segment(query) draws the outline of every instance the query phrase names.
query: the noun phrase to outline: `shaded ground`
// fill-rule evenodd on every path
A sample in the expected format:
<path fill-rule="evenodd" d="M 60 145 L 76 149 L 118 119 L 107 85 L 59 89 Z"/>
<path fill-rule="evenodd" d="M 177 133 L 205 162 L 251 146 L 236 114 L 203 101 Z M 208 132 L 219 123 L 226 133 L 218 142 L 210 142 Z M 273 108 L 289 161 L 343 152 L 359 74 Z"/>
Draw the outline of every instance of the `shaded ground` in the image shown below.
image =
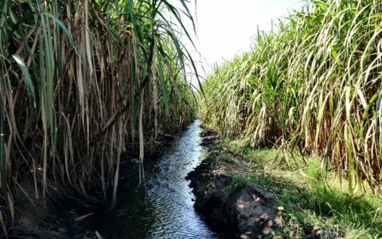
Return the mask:
<path fill-rule="evenodd" d="M 78 222 L 93 214 L 100 208 L 111 207 L 105 201 L 102 192 L 97 188 L 90 190 L 87 198 L 82 200 L 80 195 L 70 197 L 69 195 L 55 194 L 53 189 L 50 199 L 44 204 L 43 200 L 34 198 L 35 192 L 34 193 L 33 179 L 28 179 L 21 183 L 19 189 L 14 194 L 16 204 L 14 205 L 15 211 L 15 219 L 13 224 L 9 223 L 9 238 L 33 238 L 56 239 L 72 238 L 75 239 L 99 239 L 101 235 L 93 231 L 86 230 L 79 226 Z M 162 135 L 154 142 L 150 144 L 153 145 L 145 150 L 146 160 L 155 160 L 161 155 L 165 153 L 174 140 L 178 139 L 178 135 L 173 136 L 169 135 Z M 126 145 L 130 150 L 123 155 L 124 160 L 121 163 L 121 172 L 131 164 L 131 159 L 138 158 L 137 154 L 139 145 Z M 128 179 L 122 172 L 121 175 L 120 183 Z M 107 195 L 111 196 L 111 192 Z"/>

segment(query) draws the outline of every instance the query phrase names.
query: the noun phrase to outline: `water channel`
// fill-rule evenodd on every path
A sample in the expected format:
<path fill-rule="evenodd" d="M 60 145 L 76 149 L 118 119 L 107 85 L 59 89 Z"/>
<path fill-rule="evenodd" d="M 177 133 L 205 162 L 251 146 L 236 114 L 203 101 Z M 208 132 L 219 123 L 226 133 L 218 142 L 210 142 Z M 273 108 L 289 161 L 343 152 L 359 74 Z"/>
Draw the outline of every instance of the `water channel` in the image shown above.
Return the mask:
<path fill-rule="evenodd" d="M 156 238 L 181 239 L 212 239 L 223 238 L 223 236 L 213 232 L 198 213 L 194 210 L 194 196 L 187 180 L 185 178 L 189 172 L 190 172 L 201 163 L 203 155 L 203 149 L 200 145 L 200 121 L 196 120 L 180 137 L 178 141 L 174 143 L 169 151 L 154 163 L 145 165 L 146 175 L 146 180 L 144 185 L 139 185 L 138 174 L 138 170 L 132 170 L 128 179 L 119 189 L 119 197 L 117 206 L 111 210 L 106 210 L 99 212 L 88 220 L 84 222 L 84 226 L 97 231 L 106 238 L 125 239 L 133 238 L 136 239 L 158 239 Z"/>

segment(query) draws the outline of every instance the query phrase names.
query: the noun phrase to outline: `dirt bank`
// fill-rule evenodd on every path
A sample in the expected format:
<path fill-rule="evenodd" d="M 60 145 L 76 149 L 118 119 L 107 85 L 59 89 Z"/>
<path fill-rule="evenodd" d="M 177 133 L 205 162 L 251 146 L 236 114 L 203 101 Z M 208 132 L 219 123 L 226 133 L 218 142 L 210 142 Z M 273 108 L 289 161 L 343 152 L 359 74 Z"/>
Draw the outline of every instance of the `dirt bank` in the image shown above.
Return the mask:
<path fill-rule="evenodd" d="M 93 215 L 96 211 L 111 206 L 104 199 L 104 195 L 99 188 L 89 189 L 87 198 L 83 198 L 83 196 L 77 195 L 68 196 L 57 192 L 59 190 L 51 190 L 51 194 L 49 198 L 45 203 L 41 198 L 35 198 L 33 179 L 29 178 L 21 182 L 19 187 L 13 194 L 16 199 L 14 207 L 14 219 L 13 224 L 10 219 L 12 215 L 7 215 L 8 238 L 24 238 L 65 239 L 67 238 L 80 239 L 96 239 L 103 238 L 97 232 L 85 230 L 78 224 L 85 218 Z M 173 135 L 160 135 L 155 142 L 150 143 L 151 147 L 145 149 L 145 161 L 155 160 L 165 153 L 175 139 L 179 138 L 179 134 Z M 129 179 L 125 172 L 133 163 L 131 159 L 138 158 L 138 149 L 139 145 L 127 145 L 128 150 L 123 156 L 120 172 L 120 184 Z M 111 198 L 109 198 L 108 202 L 111 202 Z M 107 196 L 111 196 L 110 192 Z"/>
<path fill-rule="evenodd" d="M 286 162 L 279 150 L 272 148 L 254 149 L 247 138 L 227 139 L 221 140 L 215 132 L 208 130 L 203 130 L 201 143 L 208 151 L 205 159 L 199 167 L 188 176 L 196 196 L 195 208 L 200 212 L 215 226 L 226 228 L 230 227 L 235 233 L 235 238 L 302 238 L 306 239 L 381 238 L 382 213 L 381 208 L 382 203 L 381 198 L 371 193 L 352 195 L 347 193 L 338 181 L 338 176 L 333 173 L 323 174 L 320 164 L 314 157 L 305 156 L 305 161 L 299 161 L 298 155 L 294 155 L 294 161 Z"/>
<path fill-rule="evenodd" d="M 259 185 L 251 183 L 246 184 L 236 183 L 233 174 L 246 175 L 251 173 L 250 162 L 244 158 L 236 157 L 236 162 L 230 161 L 229 157 L 217 159 L 217 157 L 230 155 L 226 148 L 221 144 L 216 132 L 205 130 L 201 135 L 203 139 L 201 144 L 207 148 L 208 154 L 203 163 L 192 172 L 188 176 L 196 197 L 195 206 L 196 210 L 203 214 L 211 224 L 217 227 L 229 227 L 234 231 L 237 238 L 272 238 L 272 231 L 278 228 L 280 223 L 274 204 L 274 195 L 268 192 Z"/>

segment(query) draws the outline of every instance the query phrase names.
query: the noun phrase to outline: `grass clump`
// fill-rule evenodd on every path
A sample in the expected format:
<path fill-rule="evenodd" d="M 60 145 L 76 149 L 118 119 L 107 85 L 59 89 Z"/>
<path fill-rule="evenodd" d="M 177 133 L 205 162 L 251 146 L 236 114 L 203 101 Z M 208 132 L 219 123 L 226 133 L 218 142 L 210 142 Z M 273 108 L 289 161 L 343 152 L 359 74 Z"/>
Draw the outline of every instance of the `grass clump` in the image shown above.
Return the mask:
<path fill-rule="evenodd" d="M 227 140 L 226 143 L 229 150 L 231 152 L 237 156 L 239 156 L 247 158 L 251 160 L 251 162 L 255 163 L 264 162 L 268 162 L 276 158 L 277 154 L 277 150 L 275 149 L 270 148 L 266 148 L 255 150 L 251 147 L 250 142 L 246 139 L 236 138 L 238 139 L 231 140 Z"/>
<path fill-rule="evenodd" d="M 239 191 L 245 187 L 248 181 L 247 182 L 246 178 L 240 175 L 237 175 L 233 174 L 232 177 L 232 182 L 227 186 L 223 189 L 223 200 L 226 200 L 235 193 Z"/>
<path fill-rule="evenodd" d="M 321 182 L 323 179 L 323 170 L 322 170 L 320 162 L 317 160 L 310 160 L 307 167 L 306 172 L 306 173 L 310 178 L 319 182 Z"/>
<path fill-rule="evenodd" d="M 382 235 L 382 198 L 372 194 L 370 188 L 366 193 L 352 194 L 344 193 L 341 185 L 337 180 L 334 172 L 323 175 L 321 167 L 321 163 L 318 159 L 310 158 L 306 159 L 308 163 L 293 167 L 283 167 L 285 165 L 275 164 L 275 160 L 269 160 L 270 156 L 274 159 L 277 154 L 277 150 L 253 150 L 251 151 L 247 149 L 244 156 L 243 153 L 232 153 L 238 157 L 243 157 L 247 160 L 255 162 L 252 166 L 252 171 L 245 174 L 241 174 L 236 171 L 228 172 L 233 177 L 232 184 L 225 188 L 224 193 L 227 198 L 231 195 L 244 187 L 249 183 L 254 183 L 263 187 L 268 191 L 276 195 L 274 205 L 278 209 L 279 217 L 281 218 L 282 226 L 281 230 L 274 232 L 275 238 L 315 238 L 313 231 L 321 230 L 322 234 L 322 238 L 380 238 Z M 230 145 L 237 146 L 238 141 L 235 140 L 226 147 Z M 237 152 L 238 148 L 233 147 Z"/>

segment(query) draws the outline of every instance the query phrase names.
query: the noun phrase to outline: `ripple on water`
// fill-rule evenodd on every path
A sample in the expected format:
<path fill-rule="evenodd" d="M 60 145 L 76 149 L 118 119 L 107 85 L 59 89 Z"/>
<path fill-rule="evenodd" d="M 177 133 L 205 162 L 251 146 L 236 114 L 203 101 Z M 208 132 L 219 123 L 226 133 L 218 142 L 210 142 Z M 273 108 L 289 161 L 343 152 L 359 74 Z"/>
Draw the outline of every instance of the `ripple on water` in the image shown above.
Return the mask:
<path fill-rule="evenodd" d="M 136 177 L 129 181 L 129 185 L 121 186 L 119 190 L 119 202 L 115 209 L 101 213 L 93 222 L 89 223 L 93 229 L 98 231 L 107 238 L 125 238 L 143 239 L 147 238 L 182 239 L 192 239 L 196 238 L 207 239 L 212 239 L 217 237 L 194 210 L 193 204 L 194 196 L 189 186 L 189 182 L 185 178 L 201 161 L 201 156 L 202 148 L 199 143 L 200 141 L 200 121 L 196 120 L 187 130 L 169 152 L 161 157 L 156 165 L 150 166 L 146 166 L 150 172 L 143 187 L 138 185 L 138 181 Z"/>

